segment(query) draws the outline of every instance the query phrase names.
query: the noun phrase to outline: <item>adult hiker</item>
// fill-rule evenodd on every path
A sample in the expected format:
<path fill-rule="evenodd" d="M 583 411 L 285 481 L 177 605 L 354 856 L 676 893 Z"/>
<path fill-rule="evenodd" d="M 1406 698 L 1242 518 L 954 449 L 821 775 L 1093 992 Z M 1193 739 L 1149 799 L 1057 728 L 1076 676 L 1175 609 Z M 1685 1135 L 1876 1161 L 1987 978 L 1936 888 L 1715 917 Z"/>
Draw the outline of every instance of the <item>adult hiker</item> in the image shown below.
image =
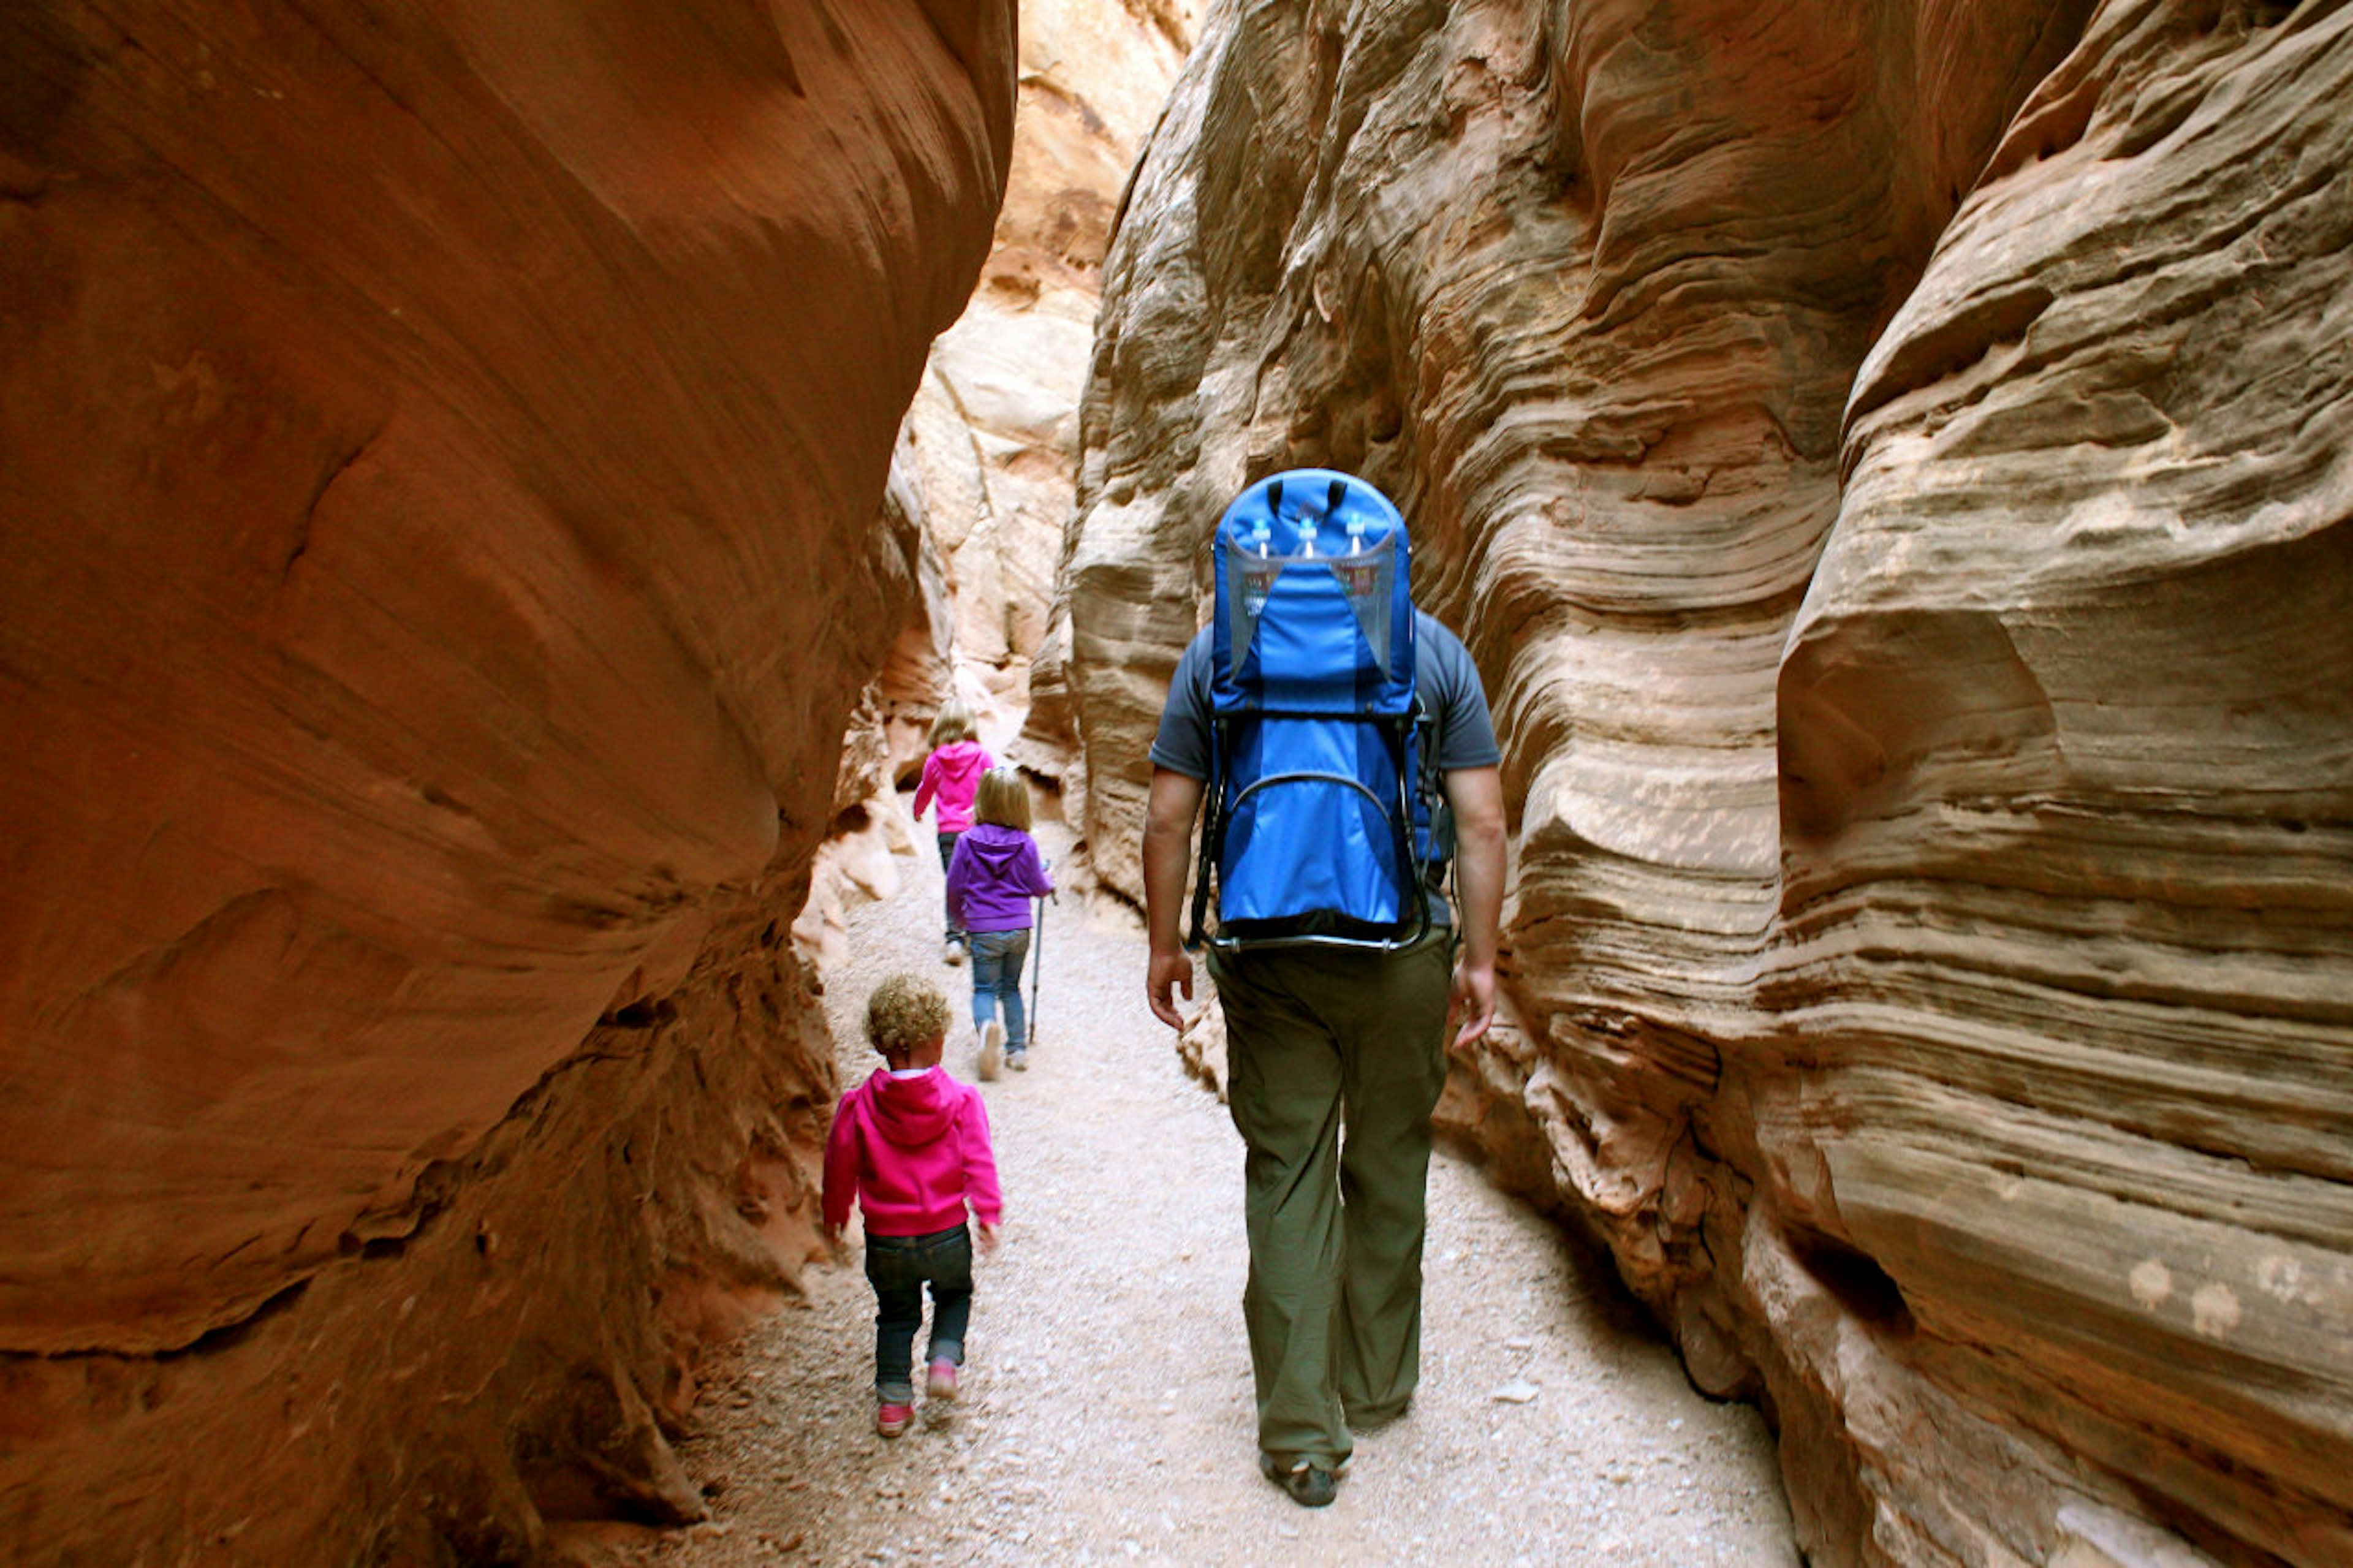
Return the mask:
<path fill-rule="evenodd" d="M 1193 825 L 1208 800 L 1200 877 L 1217 887 L 1218 931 L 1203 931 L 1204 891 L 1197 889 L 1194 926 L 1225 1014 L 1230 1114 L 1247 1146 L 1245 1214 L 1250 1261 L 1243 1308 L 1254 1366 L 1261 1471 L 1296 1501 L 1314 1508 L 1333 1501 L 1352 1435 L 1403 1415 L 1418 1384 L 1430 1119 L 1445 1081 L 1448 1044 L 1464 1048 L 1490 1026 L 1505 854 L 1498 747 L 1476 668 L 1460 639 L 1406 596 L 1404 525 L 1384 496 L 1362 480 L 1322 470 L 1293 470 L 1246 489 L 1219 524 L 1217 614 L 1179 658 L 1155 743 L 1143 858 L 1149 941 L 1148 1000 L 1156 1017 L 1181 1028 L 1175 994 L 1192 998 L 1193 966 L 1179 934 Z M 1451 809 L 1458 917 L 1440 892 Z"/>

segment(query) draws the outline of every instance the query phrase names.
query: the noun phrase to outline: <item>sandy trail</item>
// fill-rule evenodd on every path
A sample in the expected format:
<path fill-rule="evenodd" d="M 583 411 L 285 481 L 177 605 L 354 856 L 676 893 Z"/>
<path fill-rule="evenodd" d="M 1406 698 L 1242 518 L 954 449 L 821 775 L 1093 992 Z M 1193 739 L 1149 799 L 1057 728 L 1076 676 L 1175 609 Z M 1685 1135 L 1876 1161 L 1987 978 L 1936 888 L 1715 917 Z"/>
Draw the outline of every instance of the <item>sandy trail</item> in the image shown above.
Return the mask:
<path fill-rule="evenodd" d="M 1701 1398 L 1600 1267 L 1463 1162 L 1441 1155 L 1432 1174 L 1422 1388 L 1408 1418 L 1361 1440 L 1335 1506 L 1301 1510 L 1258 1476 L 1242 1321 L 1241 1145 L 1221 1105 L 1180 1068 L 1170 1037 L 1144 1006 L 1142 931 L 1125 910 L 1084 913 L 1068 898 L 1047 911 L 1039 1026 L 1029 1071 L 985 1086 L 1008 1202 L 1003 1247 L 979 1270 L 965 1396 L 948 1418 L 885 1442 L 872 1429 L 871 1293 L 857 1266 L 810 1269 L 808 1300 L 757 1327 L 713 1373 L 680 1451 L 712 1499 L 715 1521 L 636 1547 L 629 1561 L 698 1568 L 777 1563 L 1558 1563 L 1757 1568 L 1798 1563 L 1770 1438 L 1755 1409 Z M 850 959 L 827 984 L 847 1084 L 875 1066 L 858 1028 L 867 992 L 885 973 L 909 967 L 941 983 L 957 1009 L 947 1066 L 972 1079 L 968 971 L 940 963 L 937 866 L 924 828 L 898 897 L 852 914 Z M 1070 834 L 1049 823 L 1038 834 L 1050 858 L 1066 849 Z"/>

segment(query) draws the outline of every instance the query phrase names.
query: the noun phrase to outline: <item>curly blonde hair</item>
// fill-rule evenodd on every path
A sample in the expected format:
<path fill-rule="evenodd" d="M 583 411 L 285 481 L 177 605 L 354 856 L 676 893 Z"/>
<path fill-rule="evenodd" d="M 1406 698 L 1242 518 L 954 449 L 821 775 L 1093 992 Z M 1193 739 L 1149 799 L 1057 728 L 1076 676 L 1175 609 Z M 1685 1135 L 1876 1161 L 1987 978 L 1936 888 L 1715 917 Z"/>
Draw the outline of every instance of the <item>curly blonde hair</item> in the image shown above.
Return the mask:
<path fill-rule="evenodd" d="M 951 1016 L 947 999 L 934 984 L 914 975 L 902 973 L 886 977 L 869 996 L 865 1026 L 870 1044 L 887 1058 L 907 1055 L 921 1047 L 945 1036 Z"/>

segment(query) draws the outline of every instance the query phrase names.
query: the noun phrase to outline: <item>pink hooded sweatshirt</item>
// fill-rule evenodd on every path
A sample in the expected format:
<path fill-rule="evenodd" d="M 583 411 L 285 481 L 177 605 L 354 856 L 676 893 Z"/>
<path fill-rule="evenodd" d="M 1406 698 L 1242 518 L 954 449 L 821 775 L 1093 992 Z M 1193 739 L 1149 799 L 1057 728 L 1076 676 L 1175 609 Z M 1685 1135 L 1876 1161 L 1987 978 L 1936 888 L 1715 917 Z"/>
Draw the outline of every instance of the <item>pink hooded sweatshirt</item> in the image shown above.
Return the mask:
<path fill-rule="evenodd" d="M 937 1068 L 902 1079 L 881 1068 L 842 1098 L 829 1131 L 823 1168 L 822 1211 L 826 1225 L 838 1229 L 848 1222 L 853 1193 L 862 1207 L 867 1233 L 881 1236 L 921 1236 L 955 1227 L 965 1222 L 966 1207 L 984 1224 L 995 1226 L 1001 1215 L 1001 1197 L 984 1101 L 978 1090 Z"/>
<path fill-rule="evenodd" d="M 913 815 L 919 820 L 934 797 L 938 804 L 937 829 L 941 832 L 965 832 L 972 827 L 975 797 L 981 776 L 996 764 L 990 755 L 977 742 L 967 740 L 951 742 L 935 749 L 926 758 L 913 805 Z"/>

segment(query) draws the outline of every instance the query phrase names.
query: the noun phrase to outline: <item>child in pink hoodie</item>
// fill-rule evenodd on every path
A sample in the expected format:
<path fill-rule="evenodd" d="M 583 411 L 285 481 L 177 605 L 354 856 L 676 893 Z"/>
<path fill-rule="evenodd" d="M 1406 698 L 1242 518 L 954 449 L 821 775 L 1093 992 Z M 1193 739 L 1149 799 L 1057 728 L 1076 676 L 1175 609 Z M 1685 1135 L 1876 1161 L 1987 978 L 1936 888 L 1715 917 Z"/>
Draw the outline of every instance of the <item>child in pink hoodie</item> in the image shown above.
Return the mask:
<path fill-rule="evenodd" d="M 972 827 L 975 795 L 981 777 L 996 764 L 988 752 L 975 740 L 972 715 L 963 703 L 952 699 L 941 706 L 928 734 L 929 750 L 912 810 L 918 821 L 935 798 L 938 807 L 936 823 L 939 856 L 944 875 L 952 863 L 955 848 L 962 834 Z M 968 943 L 967 933 L 951 908 L 946 916 L 944 960 L 952 966 L 964 962 Z"/>
<path fill-rule="evenodd" d="M 913 1419 L 912 1348 L 928 1283 L 933 1305 L 926 1393 L 941 1405 L 955 1399 L 974 1287 L 967 1210 L 977 1220 L 981 1250 L 995 1250 L 1002 1205 L 985 1106 L 978 1090 L 952 1078 L 940 1066 L 951 1013 L 945 996 L 927 983 L 902 973 L 884 980 L 870 996 L 865 1029 L 887 1064 L 843 1097 L 829 1131 L 823 1167 L 822 1214 L 827 1239 L 839 1247 L 854 1194 L 864 1215 L 867 1275 L 876 1293 L 876 1428 L 885 1438 L 900 1436 Z"/>

